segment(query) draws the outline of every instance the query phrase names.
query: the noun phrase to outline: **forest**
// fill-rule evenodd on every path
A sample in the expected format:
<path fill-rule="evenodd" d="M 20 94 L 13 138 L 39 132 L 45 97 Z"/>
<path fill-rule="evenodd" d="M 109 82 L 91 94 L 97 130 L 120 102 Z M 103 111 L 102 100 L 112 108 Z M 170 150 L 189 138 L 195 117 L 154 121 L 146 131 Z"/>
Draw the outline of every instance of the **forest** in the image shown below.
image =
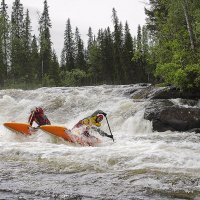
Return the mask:
<path fill-rule="evenodd" d="M 128 22 L 122 24 L 115 9 L 111 10 L 113 27 L 99 28 L 97 35 L 93 33 L 92 27 L 88 27 L 87 44 L 82 40 L 78 26 L 73 31 L 71 22 L 69 18 L 67 20 L 64 35 L 64 42 L 61 56 L 58 60 L 51 38 L 51 30 L 52 26 L 49 14 L 49 8 L 47 0 L 44 0 L 44 7 L 38 22 L 39 28 L 39 37 L 32 34 L 31 20 L 29 14 L 29 10 L 24 10 L 23 4 L 18 0 L 13 1 L 11 16 L 8 15 L 8 7 L 5 0 L 1 0 L 0 11 L 0 88 L 20 88 L 27 89 L 40 87 L 67 86 L 78 86 L 108 84 L 123 84 L 150 83 L 162 85 L 171 85 L 183 90 L 200 89 L 200 5 L 199 0 L 149 0 L 149 4 L 145 6 L 146 24 L 142 26 L 138 25 L 137 33 L 136 37 L 131 35 Z"/>

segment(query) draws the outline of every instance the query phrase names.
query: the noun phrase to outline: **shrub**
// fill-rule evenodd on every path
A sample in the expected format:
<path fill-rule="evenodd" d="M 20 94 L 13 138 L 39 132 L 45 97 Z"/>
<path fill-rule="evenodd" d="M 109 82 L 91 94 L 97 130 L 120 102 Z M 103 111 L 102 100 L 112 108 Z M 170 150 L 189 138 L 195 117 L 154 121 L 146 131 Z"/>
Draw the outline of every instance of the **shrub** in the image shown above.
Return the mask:
<path fill-rule="evenodd" d="M 200 88 L 200 65 L 198 64 L 188 65 L 184 68 L 181 68 L 181 66 L 173 63 L 169 63 L 160 65 L 162 64 L 157 65 L 157 67 L 155 71 L 155 76 L 163 79 L 165 84 L 171 84 L 183 90 L 186 89 L 196 89 Z"/>

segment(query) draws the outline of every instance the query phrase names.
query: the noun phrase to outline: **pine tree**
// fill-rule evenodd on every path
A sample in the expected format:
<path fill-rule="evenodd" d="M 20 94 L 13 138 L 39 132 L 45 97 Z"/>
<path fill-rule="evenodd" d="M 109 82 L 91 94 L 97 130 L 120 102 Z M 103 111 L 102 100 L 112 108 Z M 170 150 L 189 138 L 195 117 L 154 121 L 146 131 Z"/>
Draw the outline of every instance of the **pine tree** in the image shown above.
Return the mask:
<path fill-rule="evenodd" d="M 154 80 L 153 75 L 155 68 L 155 64 L 153 60 L 154 59 L 154 55 L 153 52 L 150 52 L 150 38 L 149 33 L 146 26 L 144 25 L 142 28 L 142 47 L 143 63 L 143 67 L 145 71 L 146 78 L 144 79 L 148 81 L 148 82 L 152 82 Z"/>
<path fill-rule="evenodd" d="M 94 42 L 93 34 L 92 29 L 93 28 L 89 27 L 87 37 L 88 35 L 88 39 L 87 44 L 88 44 L 87 46 L 88 52 L 92 46 Z"/>
<path fill-rule="evenodd" d="M 53 86 L 59 86 L 60 82 L 59 75 L 59 65 L 57 57 L 55 51 L 53 51 L 52 56 L 52 61 L 50 69 L 49 74 L 50 79 L 53 80 Z"/>
<path fill-rule="evenodd" d="M 113 39 L 114 37 L 114 82 L 116 83 L 120 83 L 124 80 L 122 68 L 122 57 L 121 59 L 122 52 L 123 40 L 122 25 L 119 21 L 116 10 L 113 7 L 113 13 L 112 17 L 114 26 Z"/>
<path fill-rule="evenodd" d="M 66 67 L 66 58 L 65 49 L 63 48 L 61 52 L 61 59 L 60 64 L 61 70 L 63 70 L 64 71 Z"/>
<path fill-rule="evenodd" d="M 125 24 L 125 27 L 124 39 L 123 52 L 123 63 L 124 79 L 124 83 L 130 83 L 134 82 L 134 79 L 135 77 L 133 65 L 131 59 L 132 61 L 133 51 L 133 42 L 132 35 L 131 37 L 129 26 L 127 21 Z"/>
<path fill-rule="evenodd" d="M 74 49 L 76 49 L 75 58 L 75 67 L 82 70 L 86 71 L 86 62 L 85 58 L 84 45 L 82 40 L 80 36 L 79 30 L 76 26 L 75 37 L 75 44 L 76 48 Z"/>
<path fill-rule="evenodd" d="M 5 68 L 3 60 L 4 60 L 3 51 L 3 42 L 4 41 L 0 40 L 0 86 L 4 86 L 4 82 L 5 78 L 4 75 L 5 77 Z M 3 19 L 0 14 L 0 39 L 3 35 L 3 30 L 2 32 L 3 28 Z"/>
<path fill-rule="evenodd" d="M 114 80 L 114 75 L 113 77 L 114 71 L 114 67 L 113 69 L 114 64 L 113 51 L 113 43 L 112 36 L 109 26 L 108 28 L 104 30 L 102 37 L 101 52 L 101 60 L 102 66 L 102 80 L 103 82 L 108 84 L 112 84 Z"/>
<path fill-rule="evenodd" d="M 99 83 L 98 80 L 99 80 L 100 58 L 100 52 L 99 41 L 98 37 L 99 37 L 101 31 L 99 29 L 98 34 L 97 40 L 94 35 L 93 43 L 88 52 L 88 58 L 87 63 L 88 71 L 90 79 L 89 85 L 90 84 L 95 84 Z"/>
<path fill-rule="evenodd" d="M 142 26 L 138 25 L 137 36 L 137 51 L 142 54 L 142 32 L 141 27 Z"/>
<path fill-rule="evenodd" d="M 47 4 L 47 0 L 45 0 L 44 3 L 44 9 L 41 17 L 39 21 L 39 25 L 40 41 L 40 55 L 42 72 L 41 74 L 41 78 L 44 77 L 45 74 L 48 75 L 51 63 L 52 53 L 52 49 L 51 44 L 52 46 L 50 31 L 51 26 L 52 28 L 51 21 L 49 15 L 48 8 L 49 8 Z"/>
<path fill-rule="evenodd" d="M 7 12 L 7 4 L 5 4 L 5 0 L 2 0 L 0 9 L 1 23 L 1 42 L 0 40 L 1 46 L 1 62 L 0 60 L 1 64 L 0 66 L 1 70 L 0 85 L 4 85 L 4 82 L 7 78 L 8 65 L 9 57 L 9 18 Z"/>
<path fill-rule="evenodd" d="M 142 34 L 141 27 L 142 26 L 138 25 L 137 37 L 136 44 L 136 51 L 134 53 L 133 58 L 132 60 L 135 67 L 136 82 L 142 82 L 146 81 L 145 78 L 144 61 L 145 63 L 142 49 Z"/>
<path fill-rule="evenodd" d="M 65 70 L 71 71 L 71 70 L 75 68 L 75 47 L 74 36 L 72 31 L 71 22 L 70 24 L 70 19 L 68 19 L 66 25 L 66 27 L 64 35 L 64 41 L 63 54 L 65 55 L 64 59 L 65 57 Z"/>
<path fill-rule="evenodd" d="M 32 75 L 32 71 L 30 66 L 31 56 L 31 44 L 32 40 L 31 29 L 31 23 L 29 15 L 29 11 L 27 9 L 25 16 L 23 28 L 23 37 L 22 35 L 23 42 L 23 60 L 22 58 L 23 64 L 22 62 L 23 68 L 23 73 L 25 77 L 26 81 L 31 82 L 29 81 L 33 79 Z"/>
<path fill-rule="evenodd" d="M 29 71 L 30 69 L 30 74 L 32 74 L 32 78 L 36 81 L 38 80 L 39 82 L 41 75 L 42 71 L 41 68 L 41 64 L 40 59 L 39 50 L 36 37 L 34 34 L 31 45 L 30 65 L 28 66 L 30 66 Z"/>
<path fill-rule="evenodd" d="M 11 69 L 10 74 L 14 81 L 19 80 L 22 78 L 23 72 L 22 57 L 23 59 L 23 6 L 20 2 L 20 0 L 15 0 L 15 1 L 13 4 L 11 16 L 11 56 L 10 60 L 11 64 Z"/>
<path fill-rule="evenodd" d="M 88 61 L 89 57 L 90 49 L 91 49 L 94 43 L 94 39 L 93 36 L 94 38 L 93 34 L 92 29 L 93 28 L 89 27 L 87 36 L 88 36 L 87 44 L 87 48 L 85 50 L 85 55 L 86 63 L 87 67 L 88 65 L 89 59 Z"/>

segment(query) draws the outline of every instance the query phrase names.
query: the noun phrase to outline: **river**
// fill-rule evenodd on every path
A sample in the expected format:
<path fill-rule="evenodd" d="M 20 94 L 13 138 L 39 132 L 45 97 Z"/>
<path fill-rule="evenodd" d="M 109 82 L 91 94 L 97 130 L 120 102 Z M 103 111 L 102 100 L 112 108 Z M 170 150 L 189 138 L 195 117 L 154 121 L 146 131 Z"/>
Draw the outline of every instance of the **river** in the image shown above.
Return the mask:
<path fill-rule="evenodd" d="M 139 85 L 121 85 L 115 86 L 103 85 L 101 86 L 75 87 L 41 88 L 34 90 L 19 90 L 14 89 L 4 90 L 0 90 L 0 166 L 1 170 L 0 175 L 0 199 L 9 200 L 15 199 L 26 200 L 51 200 L 55 199 L 70 200 L 80 199 L 81 200 L 118 200 L 134 199 L 139 200 L 180 199 L 187 199 L 200 200 L 200 134 L 185 132 L 153 132 L 151 122 L 143 119 L 144 110 L 149 101 L 147 100 L 134 100 L 130 98 L 129 92 L 134 90 Z M 55 137 L 39 130 L 35 135 L 27 136 L 13 132 L 4 127 L 2 123 L 10 121 L 26 122 L 31 110 L 36 106 L 40 106 L 44 108 L 46 113 L 52 124 L 64 125 L 70 129 L 79 120 L 91 114 L 98 109 L 102 110 L 107 113 L 108 120 L 115 140 L 114 142 L 109 138 L 99 136 L 103 142 L 97 146 L 93 147 L 76 145 L 70 144 L 63 140 Z M 102 129 L 109 134 L 109 130 L 106 121 L 103 121 Z"/>

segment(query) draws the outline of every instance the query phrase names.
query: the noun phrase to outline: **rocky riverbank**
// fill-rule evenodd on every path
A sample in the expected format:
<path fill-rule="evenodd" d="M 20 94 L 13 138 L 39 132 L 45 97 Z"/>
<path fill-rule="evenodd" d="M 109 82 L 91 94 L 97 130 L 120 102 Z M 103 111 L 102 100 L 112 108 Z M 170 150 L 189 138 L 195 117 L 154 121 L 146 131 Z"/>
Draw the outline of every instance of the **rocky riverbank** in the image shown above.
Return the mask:
<path fill-rule="evenodd" d="M 148 99 L 149 101 L 148 107 L 146 105 L 144 116 L 145 119 L 152 121 L 153 130 L 161 132 L 169 130 L 174 131 L 184 131 L 195 132 L 200 133 L 200 90 L 192 91 L 188 91 L 184 92 L 172 87 L 160 87 L 148 86 L 144 86 L 134 91 L 130 92 L 131 97 L 136 100 L 139 99 Z"/>

